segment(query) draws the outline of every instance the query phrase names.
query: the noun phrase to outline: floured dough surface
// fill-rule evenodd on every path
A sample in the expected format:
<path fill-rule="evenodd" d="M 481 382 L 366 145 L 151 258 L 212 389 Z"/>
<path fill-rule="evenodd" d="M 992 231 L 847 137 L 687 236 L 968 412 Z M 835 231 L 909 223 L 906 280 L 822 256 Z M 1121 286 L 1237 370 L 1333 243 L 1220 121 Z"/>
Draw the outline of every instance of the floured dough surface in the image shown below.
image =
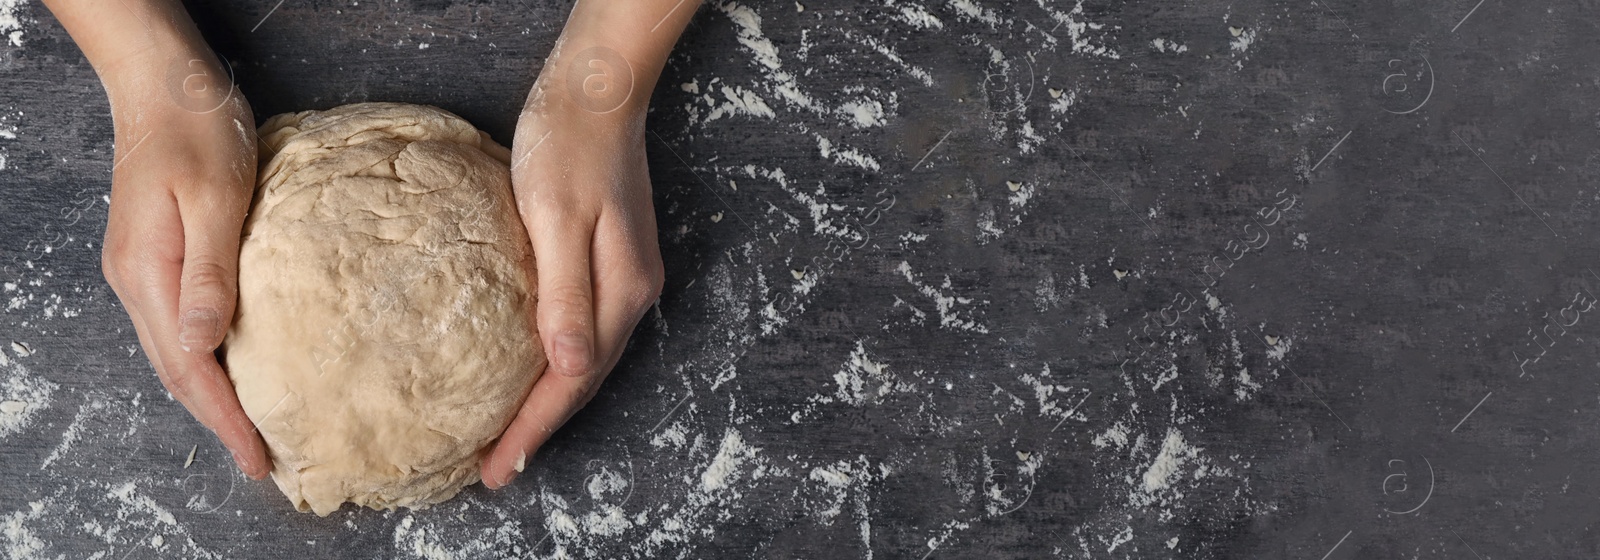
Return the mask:
<path fill-rule="evenodd" d="M 226 365 L 247 415 L 258 424 L 274 464 L 271 476 L 297 509 L 327 515 L 347 501 L 372 508 L 422 507 L 443 501 L 479 479 L 480 452 L 508 425 L 546 360 L 535 331 L 535 274 L 531 249 L 511 196 L 507 151 L 465 121 L 437 108 L 393 103 L 366 103 L 272 117 L 260 128 L 262 167 L 241 247 L 238 313 L 224 345 Z"/>

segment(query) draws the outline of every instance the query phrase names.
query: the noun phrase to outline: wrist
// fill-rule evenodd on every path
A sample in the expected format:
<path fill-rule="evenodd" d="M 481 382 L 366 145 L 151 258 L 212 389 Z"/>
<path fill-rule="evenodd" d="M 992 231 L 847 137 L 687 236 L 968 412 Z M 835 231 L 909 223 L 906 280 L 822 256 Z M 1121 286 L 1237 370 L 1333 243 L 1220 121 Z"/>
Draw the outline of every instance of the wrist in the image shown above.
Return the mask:
<path fill-rule="evenodd" d="M 97 73 L 110 95 L 134 98 L 147 95 L 152 90 L 164 90 L 173 68 L 187 65 L 189 60 L 199 60 L 215 66 L 215 57 L 208 49 L 203 38 L 178 0 L 119 0 L 111 4 L 97 0 L 44 0 L 46 4 L 73 38 Z"/>
<path fill-rule="evenodd" d="M 642 116 L 647 109 L 649 98 L 676 41 L 702 0 L 640 0 L 625 2 L 606 0 L 579 0 L 574 7 L 529 99 L 530 108 L 565 102 L 593 114 L 607 115 L 615 113 L 625 118 Z"/>
<path fill-rule="evenodd" d="M 140 115 L 149 112 L 160 114 L 174 110 L 200 114 L 241 109 L 248 115 L 248 107 L 235 89 L 232 74 L 203 43 L 181 42 L 157 43 L 117 59 L 98 69 L 112 107 L 114 118 L 131 109 Z"/>
<path fill-rule="evenodd" d="M 602 43 L 583 39 L 573 39 L 565 34 L 546 62 L 526 103 L 527 111 L 568 113 L 600 123 L 629 120 L 645 112 L 658 74 L 645 65 Z"/>
<path fill-rule="evenodd" d="M 703 0 L 634 0 L 626 2 L 611 0 L 578 0 L 564 25 L 560 43 L 602 45 L 618 52 L 649 74 L 657 74 L 686 26 Z"/>

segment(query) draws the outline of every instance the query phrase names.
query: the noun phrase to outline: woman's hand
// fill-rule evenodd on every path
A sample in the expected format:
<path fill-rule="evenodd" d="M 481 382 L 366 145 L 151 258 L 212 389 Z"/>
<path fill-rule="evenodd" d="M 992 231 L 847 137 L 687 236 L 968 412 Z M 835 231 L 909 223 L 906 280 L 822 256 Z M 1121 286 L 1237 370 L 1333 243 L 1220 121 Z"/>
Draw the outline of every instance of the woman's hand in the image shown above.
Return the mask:
<path fill-rule="evenodd" d="M 98 72 L 110 98 L 115 144 L 110 211 L 103 248 L 103 273 L 130 316 L 143 349 L 169 393 L 228 447 L 241 470 L 252 478 L 264 478 L 272 468 L 264 445 L 239 403 L 232 384 L 214 354 L 233 318 L 237 286 L 237 263 L 243 219 L 252 196 L 257 163 L 254 119 L 250 108 L 177 0 L 123 0 L 109 4 L 95 0 L 44 0 Z"/>
<path fill-rule="evenodd" d="M 240 234 L 253 189 L 257 164 L 254 121 L 249 105 L 216 68 L 196 59 L 172 62 L 193 70 L 177 84 L 135 83 L 110 87 L 115 135 L 111 202 L 102 257 L 103 273 L 132 320 L 145 353 L 168 391 L 200 422 L 217 434 L 246 476 L 262 478 L 271 470 L 264 444 L 244 412 L 229 379 L 214 354 L 234 316 Z"/>
<path fill-rule="evenodd" d="M 506 486 L 553 433 L 592 398 L 620 356 L 635 325 L 661 292 L 664 272 L 659 251 L 645 150 L 644 127 L 650 94 L 673 46 L 702 0 L 579 0 L 529 95 L 515 133 L 512 158 L 512 181 L 520 212 L 535 251 L 538 277 L 537 329 L 550 362 L 517 415 L 484 460 L 481 473 L 484 483 L 491 489 Z"/>
<path fill-rule="evenodd" d="M 512 157 L 512 179 L 519 210 L 533 245 L 537 268 L 537 328 L 550 364 L 482 466 L 482 478 L 491 489 L 506 485 L 550 435 L 591 399 L 618 360 L 635 326 L 661 293 L 663 277 L 644 141 L 645 103 L 634 97 L 632 71 L 615 56 L 609 62 L 553 55 L 533 89 L 516 129 Z"/>
<path fill-rule="evenodd" d="M 238 254 L 243 221 L 252 196 L 257 162 L 253 115 L 237 89 L 221 93 L 211 109 L 177 104 L 165 91 L 148 91 L 119 99 L 123 92 L 112 93 L 116 145 L 110 210 L 103 250 L 103 273 L 132 320 L 145 353 L 168 391 L 200 422 L 217 434 L 245 475 L 259 479 L 267 475 L 271 465 L 262 440 L 244 412 L 229 379 L 214 353 L 232 320 L 236 303 Z"/>

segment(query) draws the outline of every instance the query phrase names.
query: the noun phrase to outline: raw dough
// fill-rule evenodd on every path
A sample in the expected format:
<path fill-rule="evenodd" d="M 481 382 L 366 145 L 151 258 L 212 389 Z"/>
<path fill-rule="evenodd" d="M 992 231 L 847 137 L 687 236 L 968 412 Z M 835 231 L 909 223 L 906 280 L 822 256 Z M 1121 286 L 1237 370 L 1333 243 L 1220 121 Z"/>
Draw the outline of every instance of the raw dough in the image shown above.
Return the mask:
<path fill-rule="evenodd" d="M 432 107 L 387 103 L 366 103 L 272 117 L 259 130 L 262 167 L 241 247 L 238 312 L 225 343 L 225 362 L 246 414 L 257 424 L 274 464 L 273 479 L 298 510 L 327 515 L 347 501 L 372 508 L 424 507 L 447 499 L 479 479 L 480 452 L 509 424 L 546 361 L 535 331 L 535 276 L 531 247 L 513 201 L 509 179 L 509 152 L 461 118 Z"/>

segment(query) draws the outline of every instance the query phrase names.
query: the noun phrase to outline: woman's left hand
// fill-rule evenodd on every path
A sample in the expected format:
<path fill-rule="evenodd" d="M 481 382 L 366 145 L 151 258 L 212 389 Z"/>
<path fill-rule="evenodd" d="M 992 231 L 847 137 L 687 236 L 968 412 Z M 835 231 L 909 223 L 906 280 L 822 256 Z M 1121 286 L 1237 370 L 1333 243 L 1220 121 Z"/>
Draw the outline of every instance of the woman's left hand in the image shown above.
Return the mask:
<path fill-rule="evenodd" d="M 531 92 L 515 133 L 512 157 L 512 182 L 519 210 L 534 249 L 537 271 L 537 327 L 549 363 L 516 416 L 482 463 L 482 479 L 490 489 L 506 486 L 556 430 L 592 398 L 621 355 L 636 324 L 661 293 L 664 278 L 645 151 L 644 126 L 647 99 L 641 99 L 630 64 L 605 47 L 571 50 L 563 57 L 559 46 Z"/>

